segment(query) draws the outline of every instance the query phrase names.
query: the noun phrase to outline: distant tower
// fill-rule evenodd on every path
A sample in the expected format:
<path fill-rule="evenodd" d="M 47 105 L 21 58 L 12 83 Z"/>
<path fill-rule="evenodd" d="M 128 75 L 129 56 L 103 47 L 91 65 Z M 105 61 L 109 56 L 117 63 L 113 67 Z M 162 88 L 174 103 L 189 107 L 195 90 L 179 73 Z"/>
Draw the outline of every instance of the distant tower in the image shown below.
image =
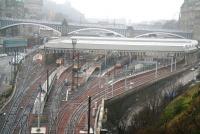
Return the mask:
<path fill-rule="evenodd" d="M 67 36 L 68 30 L 67 32 L 68 24 L 68 23 L 66 19 L 64 19 L 62 23 L 62 32 L 63 36 Z"/>

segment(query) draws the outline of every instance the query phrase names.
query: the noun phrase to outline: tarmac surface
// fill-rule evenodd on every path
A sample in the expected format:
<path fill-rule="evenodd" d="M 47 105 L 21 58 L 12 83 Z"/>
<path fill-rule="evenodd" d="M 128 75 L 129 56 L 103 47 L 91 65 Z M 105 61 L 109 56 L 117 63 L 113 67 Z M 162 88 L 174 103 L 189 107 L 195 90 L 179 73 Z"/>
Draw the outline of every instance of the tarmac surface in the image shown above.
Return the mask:
<path fill-rule="evenodd" d="M 11 76 L 11 65 L 9 63 L 10 59 L 11 61 L 11 56 L 6 56 L 8 57 L 1 57 L 0 60 L 0 94 L 2 94 L 2 92 L 6 90 L 6 88 L 9 84 L 9 83 Z"/>

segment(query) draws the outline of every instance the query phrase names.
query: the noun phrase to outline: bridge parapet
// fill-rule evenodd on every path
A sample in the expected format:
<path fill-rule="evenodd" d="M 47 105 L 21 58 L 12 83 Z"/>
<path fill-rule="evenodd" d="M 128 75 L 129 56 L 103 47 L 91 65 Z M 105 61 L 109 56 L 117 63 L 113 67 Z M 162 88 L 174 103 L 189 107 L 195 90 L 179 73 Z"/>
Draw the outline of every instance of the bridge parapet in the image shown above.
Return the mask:
<path fill-rule="evenodd" d="M 102 129 L 102 125 L 104 118 L 105 108 L 104 110 L 105 101 L 103 98 L 102 101 L 99 107 L 98 108 L 97 115 L 96 113 L 94 128 L 94 134 L 100 134 Z"/>
<path fill-rule="evenodd" d="M 117 25 L 109 24 L 104 24 L 86 23 L 77 23 L 71 22 L 66 26 L 62 25 L 62 22 L 48 21 L 44 20 L 40 20 L 22 19 L 10 18 L 4 17 L 0 17 L 0 29 L 7 26 L 14 24 L 21 23 L 32 23 L 39 24 L 43 25 L 48 26 L 57 30 L 63 33 L 64 34 L 77 30 L 85 28 L 106 28 L 104 29 L 112 30 L 116 32 L 120 33 L 124 35 L 126 34 L 126 29 L 127 29 L 126 25 L 116 24 Z"/>
<path fill-rule="evenodd" d="M 116 25 L 110 24 L 102 25 L 104 24 L 90 23 L 68 23 L 69 25 L 83 27 L 89 27 L 102 28 L 106 28 L 111 29 L 109 28 L 116 29 L 127 29 L 127 26 L 125 25 L 120 24 Z"/>
<path fill-rule="evenodd" d="M 11 21 L 15 23 L 19 22 L 18 23 L 24 22 L 29 23 L 45 24 L 62 25 L 62 23 L 60 22 L 53 21 L 39 20 L 25 19 L 20 19 L 10 18 L 4 17 L 0 17 L 0 21 Z"/>
<path fill-rule="evenodd" d="M 110 30 L 121 34 L 125 36 L 129 35 L 128 28 L 126 25 L 120 24 L 107 24 L 89 23 L 81 23 L 69 22 L 67 26 L 62 24 L 62 22 L 48 21 L 44 20 L 40 20 L 22 19 L 10 18 L 4 17 L 0 17 L 0 29 L 4 28 L 2 27 L 7 27 L 7 26 L 19 23 L 33 23 L 47 26 L 59 31 L 62 32 L 63 35 L 67 35 L 70 32 L 86 28 L 100 28 Z M 151 32 L 167 32 L 180 35 L 183 36 L 187 38 L 192 38 L 192 31 L 171 30 L 165 29 L 152 29 L 140 28 L 134 27 L 132 33 L 133 31 L 133 37 L 139 35 Z"/>

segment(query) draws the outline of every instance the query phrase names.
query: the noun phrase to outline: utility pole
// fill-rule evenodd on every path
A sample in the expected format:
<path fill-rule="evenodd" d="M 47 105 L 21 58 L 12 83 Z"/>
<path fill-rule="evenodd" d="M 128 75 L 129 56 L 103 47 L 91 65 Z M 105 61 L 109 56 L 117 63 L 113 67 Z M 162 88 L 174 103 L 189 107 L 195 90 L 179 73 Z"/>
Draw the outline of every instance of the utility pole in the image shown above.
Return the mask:
<path fill-rule="evenodd" d="M 105 49 L 105 68 L 107 65 L 107 53 Z"/>
<path fill-rule="evenodd" d="M 66 101 L 68 101 L 68 99 L 69 91 L 67 89 L 66 94 Z"/>
<path fill-rule="evenodd" d="M 79 85 L 78 84 L 79 72 L 79 57 L 80 55 L 78 51 L 77 55 L 78 63 L 77 68 L 76 72 L 77 70 L 76 74 L 77 72 L 77 90 Z"/>
<path fill-rule="evenodd" d="M 102 79 L 101 75 L 102 69 L 100 65 L 100 67 L 99 78 L 100 78 L 99 81 L 99 88 L 101 88 L 101 80 L 102 82 L 101 78 Z"/>
<path fill-rule="evenodd" d="M 47 65 L 47 54 L 46 50 L 47 52 L 45 45 L 44 46 L 44 53 L 45 57 L 44 55 L 45 59 L 45 65 Z"/>
<path fill-rule="evenodd" d="M 112 98 L 114 94 L 114 76 L 112 79 Z"/>
<path fill-rule="evenodd" d="M 49 70 L 47 68 L 47 94 L 49 94 Z"/>
<path fill-rule="evenodd" d="M 72 61 L 73 59 L 72 64 L 72 80 L 71 91 L 75 90 L 74 89 L 74 82 L 75 72 L 74 68 L 75 64 L 75 46 L 77 42 L 77 39 L 72 39 L 72 48 L 73 46 L 72 55 Z"/>
<path fill-rule="evenodd" d="M 125 73 L 125 91 L 127 88 L 127 70 L 128 66 L 126 64 Z"/>
<path fill-rule="evenodd" d="M 14 61 L 13 66 L 14 64 L 14 69 L 12 81 L 12 86 L 14 87 L 15 80 L 17 73 L 17 64 L 19 59 L 18 52 L 18 48 L 14 48 Z M 12 73 L 12 72 L 11 71 L 11 73 Z"/>
<path fill-rule="evenodd" d="M 173 72 L 173 57 L 171 57 L 171 72 Z"/>
<path fill-rule="evenodd" d="M 107 95 L 108 85 L 108 76 L 106 74 L 106 79 L 105 92 L 105 99 L 107 99 Z"/>
<path fill-rule="evenodd" d="M 102 79 L 100 75 L 99 79 L 100 77 L 99 82 L 99 88 L 101 88 L 101 79 Z"/>
<path fill-rule="evenodd" d="M 129 66 L 132 62 L 132 57 L 130 51 L 129 54 Z"/>
<path fill-rule="evenodd" d="M 177 64 L 176 57 L 175 60 L 175 72 L 176 70 Z"/>
<path fill-rule="evenodd" d="M 88 134 L 90 134 L 90 112 L 91 102 L 91 98 L 92 97 L 88 96 Z"/>
<path fill-rule="evenodd" d="M 158 62 L 156 60 L 156 67 L 155 76 L 157 79 L 157 75 L 158 73 L 157 74 L 158 66 Z"/>
<path fill-rule="evenodd" d="M 38 116 L 38 127 L 37 132 L 40 132 L 40 119 L 41 105 L 41 97 L 42 87 L 43 86 L 39 85 L 39 103 Z"/>

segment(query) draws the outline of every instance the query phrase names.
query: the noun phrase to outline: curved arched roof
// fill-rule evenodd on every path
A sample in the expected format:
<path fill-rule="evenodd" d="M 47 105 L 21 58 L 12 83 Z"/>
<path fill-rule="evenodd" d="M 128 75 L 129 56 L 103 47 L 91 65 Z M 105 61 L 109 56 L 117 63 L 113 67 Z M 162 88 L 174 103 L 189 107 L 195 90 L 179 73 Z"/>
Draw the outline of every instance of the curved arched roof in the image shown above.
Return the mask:
<path fill-rule="evenodd" d="M 140 35 L 139 35 L 134 38 L 172 38 L 185 39 L 185 37 L 175 34 L 164 32 L 150 32 L 152 33 L 147 33 Z"/>
<path fill-rule="evenodd" d="M 100 28 L 84 28 L 82 29 L 76 30 L 68 33 L 68 35 L 75 35 L 80 32 L 91 31 L 100 31 L 109 33 L 113 33 L 115 36 L 122 37 L 126 37 L 123 35 L 118 33 L 111 30 Z"/>
<path fill-rule="evenodd" d="M 148 38 L 150 39 L 144 38 L 117 38 L 113 38 L 85 37 L 73 37 L 69 38 L 63 38 L 51 41 L 46 44 L 45 45 L 46 48 L 53 49 L 71 49 L 73 48 L 71 39 L 77 39 L 76 49 L 83 50 L 107 50 L 126 51 L 156 51 L 163 52 L 161 51 L 170 52 L 185 52 L 192 51 L 197 49 L 198 42 L 194 40 L 184 39 L 156 39 Z"/>
<path fill-rule="evenodd" d="M 21 25 L 31 25 L 38 26 L 45 27 L 54 31 L 57 32 L 59 36 L 61 36 L 61 32 L 55 29 L 45 25 L 34 23 L 15 23 L 17 24 L 13 24 L 2 27 L 0 29 L 1 30 L 11 27 Z"/>

